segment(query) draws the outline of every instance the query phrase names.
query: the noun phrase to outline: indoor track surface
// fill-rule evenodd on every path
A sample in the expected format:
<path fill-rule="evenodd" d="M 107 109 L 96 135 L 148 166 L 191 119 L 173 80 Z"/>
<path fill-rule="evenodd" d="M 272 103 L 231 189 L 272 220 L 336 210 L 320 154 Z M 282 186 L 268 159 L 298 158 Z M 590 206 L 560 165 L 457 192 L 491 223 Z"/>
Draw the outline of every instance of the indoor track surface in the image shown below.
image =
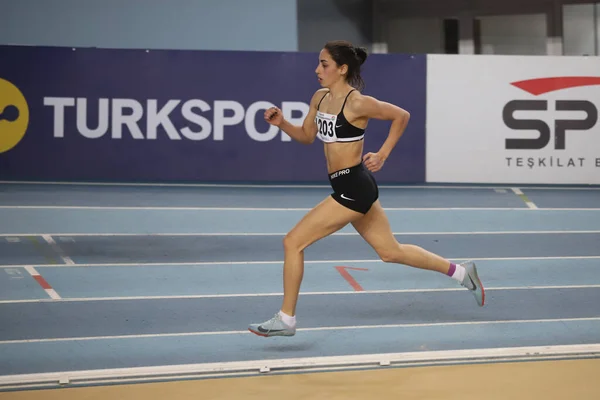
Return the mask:
<path fill-rule="evenodd" d="M 380 198 L 398 242 L 417 245 L 456 262 L 475 260 L 486 291 L 486 305 L 479 308 L 471 294 L 454 280 L 441 274 L 383 262 L 350 225 L 305 250 L 306 266 L 297 313 L 298 331 L 293 338 L 261 338 L 247 331 L 248 324 L 265 321 L 280 309 L 282 294 L 283 236 L 315 205 L 330 193 L 328 186 L 27 184 L 0 182 L 0 390 L 13 392 L 26 389 L 159 381 L 349 369 L 391 369 L 413 365 L 468 364 L 521 360 L 596 359 L 600 353 L 600 187 L 380 186 Z"/>

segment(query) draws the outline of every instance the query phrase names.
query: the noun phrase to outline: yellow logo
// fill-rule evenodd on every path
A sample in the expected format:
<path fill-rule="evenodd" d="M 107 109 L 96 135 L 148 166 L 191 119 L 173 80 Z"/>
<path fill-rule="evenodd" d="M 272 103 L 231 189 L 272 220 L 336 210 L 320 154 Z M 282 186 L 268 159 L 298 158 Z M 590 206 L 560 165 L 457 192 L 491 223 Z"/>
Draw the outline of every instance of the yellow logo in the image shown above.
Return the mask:
<path fill-rule="evenodd" d="M 29 123 L 29 109 L 25 98 L 19 89 L 11 83 L 0 78 L 0 153 L 4 153 L 17 145 L 25 134 Z"/>

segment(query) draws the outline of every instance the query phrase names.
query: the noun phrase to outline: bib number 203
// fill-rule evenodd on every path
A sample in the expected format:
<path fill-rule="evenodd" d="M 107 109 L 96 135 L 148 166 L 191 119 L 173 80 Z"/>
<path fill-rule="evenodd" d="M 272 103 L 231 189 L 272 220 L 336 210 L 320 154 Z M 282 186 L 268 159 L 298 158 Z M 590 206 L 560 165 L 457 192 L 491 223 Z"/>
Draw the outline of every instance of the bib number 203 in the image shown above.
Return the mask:
<path fill-rule="evenodd" d="M 318 125 L 319 133 L 325 136 L 329 136 L 332 137 L 334 136 L 333 127 L 334 123 L 331 121 L 326 121 L 318 119 L 320 120 L 317 121 Z"/>

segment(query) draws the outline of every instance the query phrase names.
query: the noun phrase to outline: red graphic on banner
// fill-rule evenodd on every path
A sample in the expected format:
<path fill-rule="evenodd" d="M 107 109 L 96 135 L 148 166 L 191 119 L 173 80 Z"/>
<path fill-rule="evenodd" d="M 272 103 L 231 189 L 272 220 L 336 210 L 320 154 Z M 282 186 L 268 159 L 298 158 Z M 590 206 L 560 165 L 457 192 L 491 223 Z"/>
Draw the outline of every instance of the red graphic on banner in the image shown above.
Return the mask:
<path fill-rule="evenodd" d="M 514 82 L 510 84 L 521 89 L 529 93 L 537 96 L 538 95 L 569 88 L 596 85 L 600 85 L 600 77 L 589 77 L 582 76 L 578 77 L 556 77 L 532 79 Z"/>

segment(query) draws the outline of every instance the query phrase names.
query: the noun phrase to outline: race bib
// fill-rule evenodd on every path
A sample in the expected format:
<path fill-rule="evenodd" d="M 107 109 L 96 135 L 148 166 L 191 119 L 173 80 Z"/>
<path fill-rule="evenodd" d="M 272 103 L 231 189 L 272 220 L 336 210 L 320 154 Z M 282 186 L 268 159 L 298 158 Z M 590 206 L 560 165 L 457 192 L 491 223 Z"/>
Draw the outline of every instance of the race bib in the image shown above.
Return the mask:
<path fill-rule="evenodd" d="M 317 126 L 318 131 L 317 136 L 321 141 L 326 142 L 336 142 L 338 139 L 336 133 L 337 115 L 329 114 L 318 111 L 317 112 L 315 119 Z"/>

